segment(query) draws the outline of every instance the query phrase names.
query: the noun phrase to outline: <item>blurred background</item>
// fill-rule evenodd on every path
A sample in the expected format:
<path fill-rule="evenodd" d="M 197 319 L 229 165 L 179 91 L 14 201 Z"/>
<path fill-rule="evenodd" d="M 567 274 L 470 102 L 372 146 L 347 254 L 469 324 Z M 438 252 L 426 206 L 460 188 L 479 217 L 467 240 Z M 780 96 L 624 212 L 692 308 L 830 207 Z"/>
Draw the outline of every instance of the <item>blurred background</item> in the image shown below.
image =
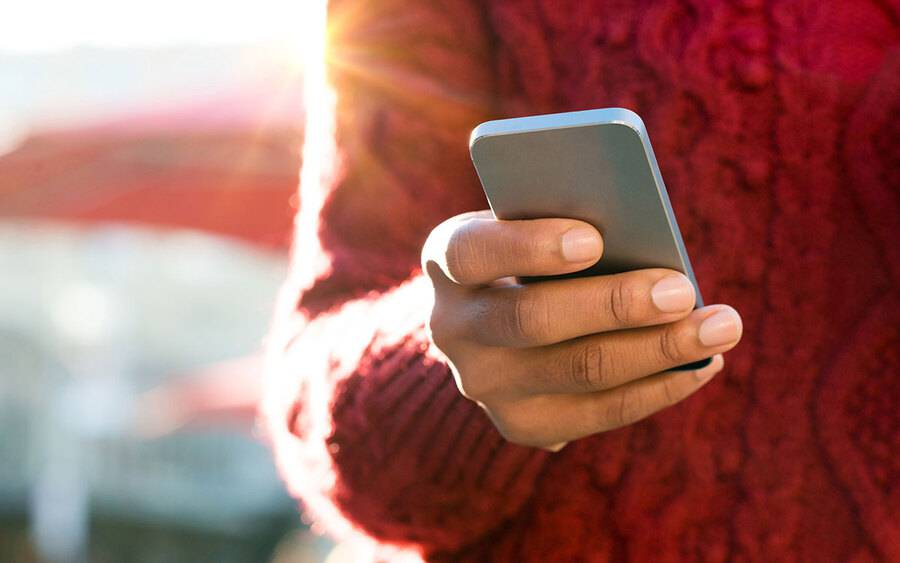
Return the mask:
<path fill-rule="evenodd" d="M 255 430 L 254 409 L 259 393 L 259 354 L 278 286 L 285 274 L 291 219 L 299 204 L 296 198 L 303 125 L 302 105 L 304 26 L 309 20 L 305 0 L 260 0 L 246 4 L 206 0 L 60 1 L 32 0 L 5 5 L 0 23 L 0 561 L 192 561 L 321 561 L 332 546 L 306 528 L 276 475 L 267 447 Z"/>

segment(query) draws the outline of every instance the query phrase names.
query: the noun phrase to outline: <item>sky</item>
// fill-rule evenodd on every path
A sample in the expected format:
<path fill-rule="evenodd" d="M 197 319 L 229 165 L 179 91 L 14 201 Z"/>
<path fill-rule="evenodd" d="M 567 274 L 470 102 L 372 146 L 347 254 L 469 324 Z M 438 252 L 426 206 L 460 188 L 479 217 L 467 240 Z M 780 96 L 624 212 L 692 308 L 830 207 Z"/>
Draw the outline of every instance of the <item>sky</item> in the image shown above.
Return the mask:
<path fill-rule="evenodd" d="M 4 3 L 0 23 L 0 155 L 12 149 L 34 129 L 71 127 L 137 111 L 169 108 L 211 98 L 246 97 L 246 89 L 271 88 L 274 98 L 285 83 L 294 80 L 303 57 L 311 4 L 324 0 L 15 0 Z M 257 96 L 256 104 L 268 104 L 265 96 Z"/>
<path fill-rule="evenodd" d="M 22 0 L 5 3 L 0 21 L 0 51 L 27 52 L 41 52 L 61 50 L 81 45 L 118 48 L 161 47 L 185 43 L 205 45 L 287 40 L 296 37 L 304 18 L 305 3 L 313 0 L 255 0 L 251 1 L 207 0 Z"/>

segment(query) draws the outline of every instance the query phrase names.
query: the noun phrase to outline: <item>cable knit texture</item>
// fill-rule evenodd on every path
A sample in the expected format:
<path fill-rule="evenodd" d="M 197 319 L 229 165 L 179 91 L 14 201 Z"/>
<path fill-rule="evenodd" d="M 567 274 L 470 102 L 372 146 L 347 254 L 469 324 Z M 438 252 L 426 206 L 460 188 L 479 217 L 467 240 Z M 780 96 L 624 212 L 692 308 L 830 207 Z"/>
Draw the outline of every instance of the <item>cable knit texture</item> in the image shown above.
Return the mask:
<path fill-rule="evenodd" d="M 266 418 L 283 476 L 319 524 L 344 537 L 368 538 L 386 558 L 412 554 L 432 560 L 499 561 L 900 561 L 900 289 L 900 121 L 900 7 L 895 1 L 615 1 L 331 0 L 331 76 L 338 95 L 336 139 L 341 166 L 318 214 L 320 242 L 330 266 L 309 289 L 282 300 L 288 307 L 273 345 Z M 581 440 L 553 455 L 504 443 L 479 408 L 459 396 L 446 363 L 425 337 L 430 288 L 417 271 L 419 249 L 430 229 L 447 216 L 486 206 L 467 154 L 467 131 L 483 119 L 609 106 L 629 107 L 644 117 L 706 301 L 731 303 L 744 315 L 745 337 L 718 378 L 689 400 L 630 427 Z"/>

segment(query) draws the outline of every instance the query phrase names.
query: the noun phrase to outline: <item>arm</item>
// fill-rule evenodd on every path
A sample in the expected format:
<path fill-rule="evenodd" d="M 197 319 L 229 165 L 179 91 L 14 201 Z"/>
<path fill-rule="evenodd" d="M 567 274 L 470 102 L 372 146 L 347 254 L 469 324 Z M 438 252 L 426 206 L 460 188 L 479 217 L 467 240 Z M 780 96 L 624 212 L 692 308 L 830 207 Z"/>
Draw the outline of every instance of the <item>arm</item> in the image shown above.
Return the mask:
<path fill-rule="evenodd" d="M 321 515 L 385 541 L 410 545 L 431 555 L 477 541 L 521 509 L 546 457 L 542 452 L 517 448 L 511 442 L 556 450 L 566 442 L 633 423 L 688 397 L 702 387 L 724 366 L 721 354 L 736 345 L 741 335 L 741 317 L 730 307 L 715 305 L 693 310 L 695 292 L 684 274 L 658 269 L 520 285 L 513 280 L 518 276 L 555 275 L 580 271 L 600 259 L 603 239 L 594 227 L 576 220 L 551 218 L 526 221 L 495 221 L 488 212 L 458 214 L 431 231 L 421 257 L 431 285 L 418 278 L 394 290 L 323 308 L 313 306 L 336 291 L 306 292 L 300 303 L 300 336 L 282 346 L 276 339 L 274 351 L 289 350 L 274 372 L 286 374 L 270 412 L 281 462 L 296 491 Z M 356 243 L 376 241 L 378 249 L 359 258 L 371 266 L 358 272 L 384 272 L 385 257 L 405 256 L 390 228 L 408 220 L 403 197 L 418 204 L 429 198 L 414 198 L 416 182 L 385 182 L 389 194 L 390 220 L 374 223 L 368 236 L 357 237 Z M 447 153 L 418 150 L 411 135 L 408 149 L 436 169 L 456 151 L 456 143 L 445 144 Z M 345 236 L 326 244 L 335 264 L 354 247 Z M 715 355 L 717 359 L 706 368 L 692 372 L 670 371 L 674 367 Z M 443 172 L 435 185 L 462 186 L 457 169 Z M 354 279 L 338 267 L 323 282 Z M 354 221 L 337 221 L 338 225 L 355 226 L 373 213 L 360 213 Z M 335 224 L 327 203 L 322 212 L 326 227 Z M 454 384 L 471 403 L 458 400 L 450 381 Z M 455 210 L 443 207 L 435 213 L 444 217 Z M 482 408 L 507 442 L 490 427 Z M 338 218 L 347 211 L 334 205 Z M 374 195 L 365 205 L 378 206 Z"/>
<path fill-rule="evenodd" d="M 442 2 L 405 2 L 398 0 L 333 0 L 329 5 L 328 74 L 336 94 L 334 137 L 337 153 L 333 171 L 321 182 L 310 181 L 301 186 L 301 218 L 317 222 L 316 227 L 300 233 L 295 246 L 302 247 L 316 236 L 331 265 L 300 298 L 300 307 L 314 314 L 369 291 L 390 289 L 409 277 L 418 264 L 421 247 L 430 230 L 450 215 L 483 207 L 485 201 L 468 155 L 467 142 L 470 129 L 490 115 L 493 89 L 492 56 L 485 22 L 476 2 L 469 0 L 446 0 Z M 332 107 L 307 107 L 317 118 Z M 314 138 L 313 143 L 327 144 L 332 139 Z"/>
<path fill-rule="evenodd" d="M 423 328 L 430 314 L 431 288 L 421 276 L 415 277 L 421 246 L 431 228 L 449 215 L 484 204 L 467 154 L 466 141 L 470 128 L 485 117 L 491 89 L 487 37 L 475 2 L 410 3 L 387 0 L 371 2 L 333 0 L 330 4 L 332 33 L 329 70 L 337 93 L 336 132 L 338 159 L 333 178 L 319 183 L 317 176 L 304 176 L 291 279 L 283 289 L 279 317 L 269 343 L 268 380 L 264 416 L 281 471 L 289 486 L 320 523 L 341 536 L 352 533 L 431 552 L 450 550 L 477 540 L 521 508 L 546 454 L 505 443 L 482 411 L 459 394 L 447 364 L 429 343 Z M 412 272 L 413 280 L 397 288 Z"/>
<path fill-rule="evenodd" d="M 411 545 L 427 553 L 454 550 L 478 539 L 516 513 L 528 498 L 546 454 L 505 442 L 479 407 L 460 396 L 447 365 L 425 336 L 423 313 L 430 310 L 430 286 L 420 276 L 377 299 L 354 301 L 311 322 L 272 366 L 266 412 L 278 462 L 293 494 L 300 496 L 318 521 L 340 536 L 356 531 L 384 542 Z"/>

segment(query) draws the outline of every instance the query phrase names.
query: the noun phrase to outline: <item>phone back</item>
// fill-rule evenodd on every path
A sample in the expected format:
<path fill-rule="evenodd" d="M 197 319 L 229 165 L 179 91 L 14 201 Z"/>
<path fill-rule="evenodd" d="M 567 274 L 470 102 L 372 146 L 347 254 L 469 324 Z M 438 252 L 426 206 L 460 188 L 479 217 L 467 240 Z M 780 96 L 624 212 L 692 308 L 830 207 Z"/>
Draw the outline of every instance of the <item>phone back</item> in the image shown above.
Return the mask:
<path fill-rule="evenodd" d="M 697 289 L 698 306 L 702 306 L 702 299 L 642 120 L 634 112 L 619 108 L 592 110 L 491 121 L 481 124 L 471 133 L 470 150 L 473 162 L 495 216 L 500 219 L 521 219 L 559 217 L 583 220 L 597 227 L 604 237 L 604 254 L 599 263 L 577 275 L 609 274 L 650 267 L 662 267 L 682 271 Z"/>

